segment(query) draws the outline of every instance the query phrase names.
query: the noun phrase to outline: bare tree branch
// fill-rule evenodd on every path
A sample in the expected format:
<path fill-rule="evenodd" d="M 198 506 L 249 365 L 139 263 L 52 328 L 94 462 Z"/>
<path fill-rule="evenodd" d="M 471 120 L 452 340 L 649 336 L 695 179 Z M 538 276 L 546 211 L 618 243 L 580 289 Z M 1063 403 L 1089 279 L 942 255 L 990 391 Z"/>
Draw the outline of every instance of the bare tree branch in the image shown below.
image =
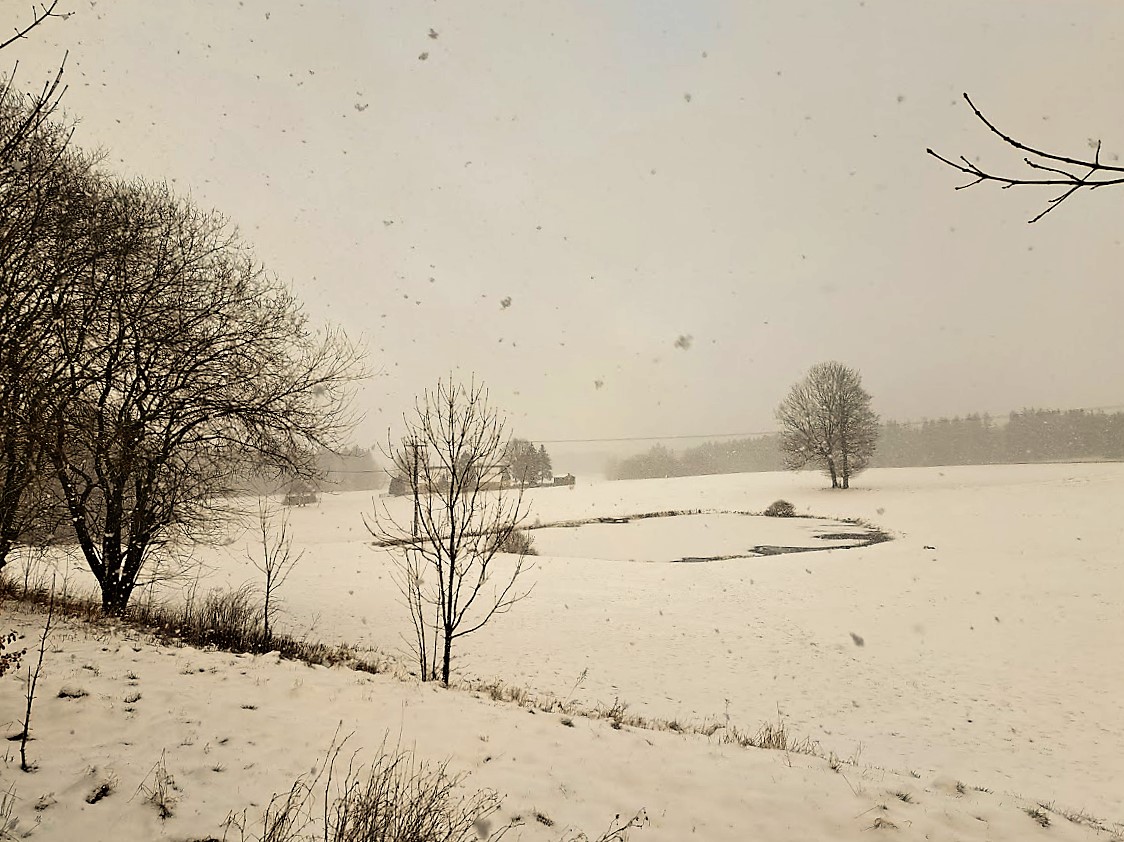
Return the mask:
<path fill-rule="evenodd" d="M 66 15 L 57 15 L 55 10 L 61 0 L 53 0 L 48 4 L 42 4 L 32 7 L 32 16 L 30 22 L 23 26 L 14 26 L 14 34 L 0 42 L 0 50 L 2 50 L 15 42 L 24 38 L 33 30 L 52 17 L 66 17 Z"/>
<path fill-rule="evenodd" d="M 951 168 L 968 176 L 973 180 L 954 188 L 961 191 L 984 182 L 996 183 L 1003 189 L 1026 186 L 1064 187 L 1063 191 L 1049 200 L 1046 208 L 1028 222 L 1037 222 L 1080 189 L 1093 189 L 1124 184 L 1124 166 L 1107 165 L 1100 160 L 1101 142 L 1097 141 L 1093 160 L 1050 152 L 1024 143 L 1005 133 L 989 120 L 965 92 L 964 97 L 975 115 L 989 131 L 1011 147 L 1027 154 L 1021 160 L 1032 171 L 1052 173 L 1055 177 L 1044 177 L 1001 175 L 984 169 L 964 156 L 958 156 L 958 162 L 927 148 L 927 153 Z M 1043 160 L 1088 170 L 1083 174 L 1042 163 Z"/>

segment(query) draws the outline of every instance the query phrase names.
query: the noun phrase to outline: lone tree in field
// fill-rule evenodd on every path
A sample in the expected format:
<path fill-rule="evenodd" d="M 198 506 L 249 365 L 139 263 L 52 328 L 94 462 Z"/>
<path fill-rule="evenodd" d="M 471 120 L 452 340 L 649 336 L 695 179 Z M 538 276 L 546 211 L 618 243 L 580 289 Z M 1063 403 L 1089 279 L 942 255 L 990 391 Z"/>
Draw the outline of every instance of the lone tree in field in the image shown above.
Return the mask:
<path fill-rule="evenodd" d="M 962 190 L 987 182 L 995 184 L 1004 189 L 1015 187 L 1048 187 L 1058 192 L 1047 201 L 1047 207 L 1028 222 L 1037 222 L 1071 196 L 1081 190 L 1094 190 L 1102 187 L 1124 185 L 1124 165 L 1107 163 L 1101 160 L 1101 141 L 1090 142 L 1094 155 L 1076 155 L 1051 152 L 1023 142 L 1001 130 L 978 108 L 966 92 L 963 97 L 975 115 L 992 134 L 1017 153 L 1031 172 L 1022 174 L 1008 174 L 986 169 L 963 155 L 954 160 L 927 148 L 926 153 L 971 179 L 955 189 Z"/>
<path fill-rule="evenodd" d="M 392 510 L 393 503 L 380 505 L 365 523 L 377 543 L 392 553 L 396 581 L 406 601 L 414 629 L 413 643 L 423 680 L 439 680 L 449 685 L 453 642 L 476 631 L 530 593 L 516 584 L 528 567 L 523 553 L 510 554 L 511 538 L 527 515 L 522 490 L 503 490 L 508 440 L 503 419 L 489 403 L 487 391 L 479 383 L 457 384 L 450 377 L 416 400 L 414 412 L 405 419 L 406 432 L 399 444 L 388 449 L 398 475 L 409 479 L 411 509 Z"/>
<path fill-rule="evenodd" d="M 833 488 L 848 488 L 850 479 L 868 465 L 876 447 L 878 432 L 878 418 L 870 408 L 870 396 L 863 388 L 858 372 L 837 362 L 825 362 L 812 367 L 803 380 L 793 386 L 776 411 L 776 415 L 781 427 L 781 448 L 786 468 L 797 470 L 811 464 L 817 465 L 830 476 Z"/>

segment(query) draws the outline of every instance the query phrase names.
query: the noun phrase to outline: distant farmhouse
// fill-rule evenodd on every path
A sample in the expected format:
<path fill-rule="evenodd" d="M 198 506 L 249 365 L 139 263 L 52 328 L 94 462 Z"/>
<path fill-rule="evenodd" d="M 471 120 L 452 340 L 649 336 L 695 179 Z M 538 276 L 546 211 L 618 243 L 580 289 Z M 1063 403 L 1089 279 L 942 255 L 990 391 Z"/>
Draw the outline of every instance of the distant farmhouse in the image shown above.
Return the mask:
<path fill-rule="evenodd" d="M 507 476 L 494 481 L 485 482 L 480 485 L 480 490 L 485 491 L 524 487 L 573 487 L 576 483 L 576 478 L 572 473 L 547 479 L 541 482 L 519 483 Z M 408 496 L 412 494 L 412 486 L 409 477 L 393 476 L 390 481 L 389 494 L 393 496 Z M 424 479 L 419 484 L 419 490 L 422 494 L 429 493 L 436 489 L 424 487 Z"/>
<path fill-rule="evenodd" d="M 576 480 L 572 473 L 562 477 L 554 477 L 550 456 L 543 444 L 536 445 L 527 439 L 514 438 L 508 442 L 499 461 L 480 469 L 487 473 L 476 489 L 485 491 L 519 488 L 574 486 Z M 431 493 L 447 486 L 449 480 L 444 468 L 435 465 L 429 466 L 430 479 L 426 480 L 425 460 L 415 455 L 414 460 L 421 463 L 422 471 L 417 463 L 413 466 L 419 493 Z M 391 477 L 389 492 L 390 496 L 405 496 L 413 493 L 413 484 L 409 475 L 411 465 L 399 464 L 400 474 Z"/>

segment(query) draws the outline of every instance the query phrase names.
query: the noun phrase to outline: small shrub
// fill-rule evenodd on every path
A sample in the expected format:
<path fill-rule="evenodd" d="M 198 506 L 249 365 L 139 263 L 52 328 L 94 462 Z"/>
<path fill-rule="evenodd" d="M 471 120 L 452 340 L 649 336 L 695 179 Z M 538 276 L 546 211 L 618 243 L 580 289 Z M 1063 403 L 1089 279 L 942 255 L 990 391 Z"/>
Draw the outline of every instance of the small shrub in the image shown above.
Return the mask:
<path fill-rule="evenodd" d="M 528 531 L 521 529 L 513 529 L 505 538 L 500 547 L 500 552 L 523 556 L 534 555 L 538 555 L 537 551 L 533 548 L 534 538 Z"/>
<path fill-rule="evenodd" d="M 613 704 L 610 706 L 601 706 L 597 709 L 596 714 L 605 718 L 611 719 L 611 727 L 620 731 L 627 712 L 628 702 L 622 702 L 619 697 L 615 697 Z"/>
<path fill-rule="evenodd" d="M 794 517 L 796 513 L 795 506 L 790 502 L 779 498 L 767 507 L 763 514 L 768 517 Z"/>
<path fill-rule="evenodd" d="M 1028 807 L 1023 809 L 1028 816 L 1035 820 L 1041 827 L 1045 828 L 1050 826 L 1051 822 L 1047 813 L 1037 807 Z"/>
<path fill-rule="evenodd" d="M 382 746 L 371 767 L 356 766 L 354 754 L 344 770 L 340 758 L 345 740 L 333 743 L 318 771 L 297 779 L 286 793 L 273 796 L 261 819 L 261 835 L 251 832 L 246 811 L 229 815 L 226 830 L 238 832 L 242 842 L 299 842 L 317 838 L 329 842 L 481 842 L 500 842 L 510 830 L 524 823 L 524 815 L 516 813 L 508 824 L 495 827 L 490 817 L 501 808 L 498 795 L 491 790 L 470 791 L 463 788 L 464 775 L 450 773 L 447 762 L 433 764 L 418 760 L 412 751 Z M 629 831 L 648 824 L 644 811 L 625 821 L 618 815 L 597 842 L 627 842 Z M 556 821 L 536 809 L 530 815 L 545 827 L 553 827 Z M 583 832 L 564 836 L 564 842 L 591 842 Z"/>
<path fill-rule="evenodd" d="M 387 839 L 417 840 L 421 842 L 468 842 L 479 838 L 478 828 L 489 826 L 488 818 L 500 808 L 499 797 L 492 790 L 481 790 L 471 793 L 461 790 L 463 776 L 450 773 L 447 762 L 433 765 L 417 759 L 413 752 L 396 750 L 381 754 L 368 770 L 350 768 L 334 794 L 334 802 L 325 811 L 327 826 L 325 836 L 331 842 L 364 842 Z M 333 764 L 338 750 L 332 756 Z"/>

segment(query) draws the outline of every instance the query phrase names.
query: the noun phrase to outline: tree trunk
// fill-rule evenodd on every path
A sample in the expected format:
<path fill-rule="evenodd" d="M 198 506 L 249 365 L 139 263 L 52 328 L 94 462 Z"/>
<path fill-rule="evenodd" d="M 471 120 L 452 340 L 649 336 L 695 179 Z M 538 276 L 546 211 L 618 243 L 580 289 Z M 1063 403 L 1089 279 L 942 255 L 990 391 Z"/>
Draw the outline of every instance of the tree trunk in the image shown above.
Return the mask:
<path fill-rule="evenodd" d="M 136 573 L 139 569 L 138 562 L 139 551 L 132 546 L 123 555 L 118 539 L 109 538 L 102 542 L 101 567 L 105 577 L 100 579 L 103 613 L 108 616 L 122 617 L 125 613 L 136 581 Z"/>
<path fill-rule="evenodd" d="M 121 617 L 125 614 L 131 593 L 131 587 L 118 580 L 107 580 L 101 584 L 102 598 L 102 612 L 107 616 Z"/>
<path fill-rule="evenodd" d="M 838 475 L 833 457 L 828 457 L 828 467 L 833 489 L 839 487 Z"/>
<path fill-rule="evenodd" d="M 271 640 L 270 611 L 271 610 L 270 601 L 272 586 L 272 575 L 267 571 L 266 582 L 266 586 L 264 599 L 263 616 L 264 635 L 265 647 L 267 651 L 270 647 Z"/>
<path fill-rule="evenodd" d="M 452 636 L 450 631 L 446 630 L 444 636 L 444 643 L 442 669 L 442 682 L 445 687 L 449 686 L 451 658 Z"/>

